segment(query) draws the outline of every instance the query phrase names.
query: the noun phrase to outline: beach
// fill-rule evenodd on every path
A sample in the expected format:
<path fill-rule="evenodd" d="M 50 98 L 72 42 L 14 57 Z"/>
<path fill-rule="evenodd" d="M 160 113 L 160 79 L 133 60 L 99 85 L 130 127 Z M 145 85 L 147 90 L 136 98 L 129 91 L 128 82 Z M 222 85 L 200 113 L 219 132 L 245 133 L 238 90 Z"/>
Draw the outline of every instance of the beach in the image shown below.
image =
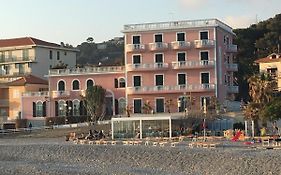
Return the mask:
<path fill-rule="evenodd" d="M 0 139 L 0 172 L 4 175 L 31 175 L 35 174 L 54 175 L 100 174 L 133 175 L 147 175 L 151 174 L 168 175 L 184 175 L 189 174 L 200 175 L 209 174 L 213 175 L 232 174 L 238 175 L 251 174 L 281 174 L 280 160 L 281 150 L 270 150 L 251 148 L 243 145 L 243 143 L 231 143 L 227 141 L 222 146 L 215 148 L 189 148 L 186 141 L 173 147 L 167 145 L 164 147 L 157 146 L 133 145 L 123 145 L 120 143 L 116 145 L 103 145 L 75 144 L 72 142 L 66 142 L 64 137 L 58 137 L 56 138 L 4 138 Z"/>

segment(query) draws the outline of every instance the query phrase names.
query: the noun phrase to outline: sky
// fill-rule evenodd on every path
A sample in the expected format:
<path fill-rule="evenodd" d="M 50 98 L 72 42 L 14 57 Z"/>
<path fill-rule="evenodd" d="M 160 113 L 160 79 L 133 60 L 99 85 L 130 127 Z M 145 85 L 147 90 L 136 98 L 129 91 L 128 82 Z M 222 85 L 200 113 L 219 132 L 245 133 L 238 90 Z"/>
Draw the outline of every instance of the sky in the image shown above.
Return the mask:
<path fill-rule="evenodd" d="M 97 43 L 109 40 L 115 37 L 123 36 L 122 31 L 124 24 L 130 24 L 152 22 L 159 22 L 183 20 L 191 20 L 211 18 L 216 18 L 224 22 L 234 28 L 244 28 L 258 21 L 262 21 L 272 17 L 281 12 L 281 0 L 1 0 L 1 4 L 0 17 L 1 21 L 0 28 L 0 39 L 23 37 L 28 36 L 59 44 L 61 42 L 68 43 L 75 46 L 85 41 L 89 37 L 93 37 L 95 42 Z"/>

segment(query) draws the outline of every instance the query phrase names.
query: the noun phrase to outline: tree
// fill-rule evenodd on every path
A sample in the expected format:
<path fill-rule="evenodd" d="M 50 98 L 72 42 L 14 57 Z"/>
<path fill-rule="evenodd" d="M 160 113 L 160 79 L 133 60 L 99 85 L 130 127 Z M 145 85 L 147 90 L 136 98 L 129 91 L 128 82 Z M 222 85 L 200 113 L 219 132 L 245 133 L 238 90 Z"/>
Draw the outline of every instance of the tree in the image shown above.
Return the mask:
<path fill-rule="evenodd" d="M 94 40 L 93 37 L 88 37 L 86 41 L 89 43 L 93 43 Z"/>
<path fill-rule="evenodd" d="M 104 107 L 106 90 L 101 86 L 97 85 L 93 86 L 91 86 L 87 88 L 85 96 L 82 97 L 84 103 L 83 104 L 85 107 L 87 111 L 88 115 L 92 116 L 91 117 L 91 121 L 95 122 L 99 120 L 103 117 L 102 115 L 104 111 Z"/>
<path fill-rule="evenodd" d="M 153 109 L 150 103 L 150 101 L 146 101 L 143 106 L 142 108 L 144 112 L 145 113 L 147 114 L 151 113 L 151 112 Z"/>
<path fill-rule="evenodd" d="M 278 97 L 274 98 L 271 102 L 266 104 L 264 108 L 261 112 L 261 116 L 264 122 L 269 121 L 273 123 L 281 118 L 281 97 Z"/>

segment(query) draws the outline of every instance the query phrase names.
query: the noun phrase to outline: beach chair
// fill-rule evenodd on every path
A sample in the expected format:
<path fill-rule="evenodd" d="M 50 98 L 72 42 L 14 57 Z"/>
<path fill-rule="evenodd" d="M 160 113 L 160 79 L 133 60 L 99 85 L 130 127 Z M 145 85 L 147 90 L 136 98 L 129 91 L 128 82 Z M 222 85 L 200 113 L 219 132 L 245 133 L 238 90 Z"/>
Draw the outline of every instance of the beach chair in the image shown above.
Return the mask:
<path fill-rule="evenodd" d="M 123 145 L 129 145 L 129 141 L 122 141 Z"/>
<path fill-rule="evenodd" d="M 164 145 L 168 143 L 166 142 L 159 142 L 159 146 L 162 147 L 166 146 Z"/>
<path fill-rule="evenodd" d="M 171 145 L 171 147 L 175 147 L 179 142 L 172 142 Z"/>
<path fill-rule="evenodd" d="M 111 141 L 111 145 L 116 145 L 117 142 L 115 141 Z"/>
<path fill-rule="evenodd" d="M 151 145 L 156 146 L 158 145 L 158 142 L 152 142 L 154 143 Z"/>
<path fill-rule="evenodd" d="M 148 146 L 149 145 L 149 141 L 145 141 L 145 146 Z"/>

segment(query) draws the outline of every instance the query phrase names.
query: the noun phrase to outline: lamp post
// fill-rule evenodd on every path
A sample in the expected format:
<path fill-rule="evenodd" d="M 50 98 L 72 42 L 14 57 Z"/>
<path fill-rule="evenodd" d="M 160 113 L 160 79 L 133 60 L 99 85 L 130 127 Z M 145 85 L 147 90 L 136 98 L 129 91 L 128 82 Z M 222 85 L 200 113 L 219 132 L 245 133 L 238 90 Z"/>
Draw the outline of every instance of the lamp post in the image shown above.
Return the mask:
<path fill-rule="evenodd" d="M 206 120 L 207 110 L 206 97 L 204 97 L 203 100 L 203 111 L 204 115 L 203 124 L 203 138 L 205 142 L 206 140 Z"/>

